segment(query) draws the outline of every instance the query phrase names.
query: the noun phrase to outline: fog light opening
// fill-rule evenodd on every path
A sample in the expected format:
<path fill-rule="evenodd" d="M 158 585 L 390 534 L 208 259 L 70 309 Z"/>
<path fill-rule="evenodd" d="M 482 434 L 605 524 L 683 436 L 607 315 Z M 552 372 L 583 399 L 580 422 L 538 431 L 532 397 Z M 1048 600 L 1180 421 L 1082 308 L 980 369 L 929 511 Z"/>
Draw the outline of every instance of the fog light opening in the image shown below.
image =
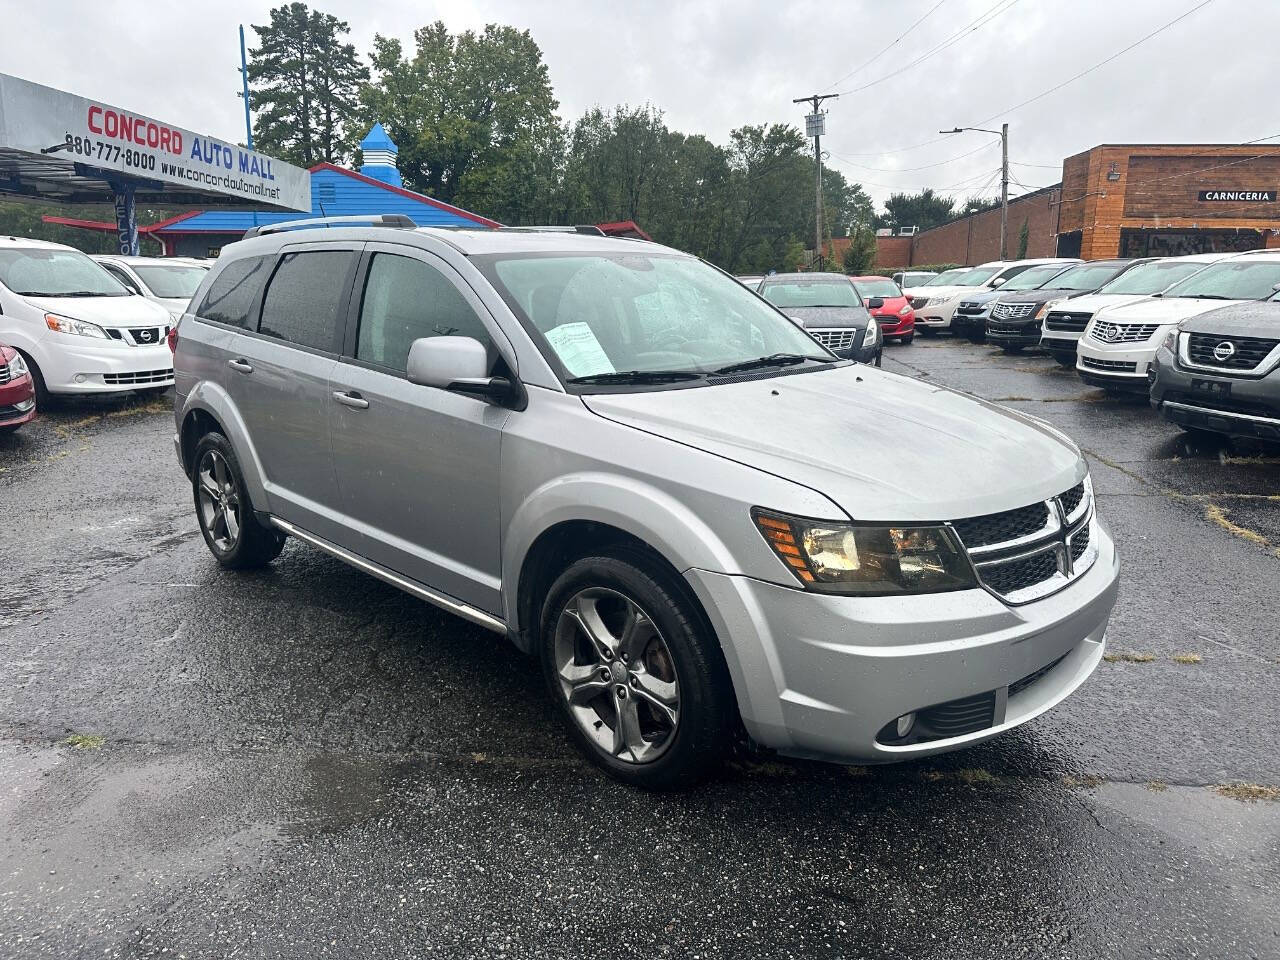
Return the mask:
<path fill-rule="evenodd" d="M 899 716 L 896 721 L 896 734 L 898 738 L 904 738 L 910 733 L 914 725 L 915 719 L 915 711 Z"/>
<path fill-rule="evenodd" d="M 83 374 L 77 374 L 74 379 L 76 383 L 80 383 L 81 384 L 86 382 L 87 377 Z"/>

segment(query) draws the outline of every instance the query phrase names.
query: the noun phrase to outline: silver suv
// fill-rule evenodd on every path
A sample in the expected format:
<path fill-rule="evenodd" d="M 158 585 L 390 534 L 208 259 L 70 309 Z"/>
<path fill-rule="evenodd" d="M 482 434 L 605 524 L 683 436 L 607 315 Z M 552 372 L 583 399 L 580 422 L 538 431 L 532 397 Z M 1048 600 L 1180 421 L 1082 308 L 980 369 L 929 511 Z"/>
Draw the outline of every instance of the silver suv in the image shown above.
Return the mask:
<path fill-rule="evenodd" d="M 222 566 L 245 569 L 273 561 L 289 535 L 501 635 L 538 658 L 570 733 L 589 757 L 617 778 L 653 788 L 680 787 L 707 773 L 738 739 L 788 755 L 854 762 L 895 761 L 977 743 L 1040 714 L 1074 691 L 1100 662 L 1119 571 L 1112 540 L 1096 516 L 1085 460 L 1067 438 L 1041 421 L 936 386 L 835 357 L 759 296 L 699 259 L 652 243 L 562 231 L 396 229 L 334 225 L 258 235 L 226 247 L 171 339 L 175 350 L 177 448 L 207 545 Z"/>

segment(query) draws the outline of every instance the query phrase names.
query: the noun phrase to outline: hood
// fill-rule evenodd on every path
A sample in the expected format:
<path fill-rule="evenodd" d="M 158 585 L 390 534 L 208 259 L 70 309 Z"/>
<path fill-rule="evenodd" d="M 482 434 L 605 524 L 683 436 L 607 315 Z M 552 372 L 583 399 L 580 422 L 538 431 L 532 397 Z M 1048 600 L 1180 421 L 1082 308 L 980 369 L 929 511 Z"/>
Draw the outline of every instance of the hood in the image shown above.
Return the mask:
<path fill-rule="evenodd" d="M 903 291 L 910 297 L 927 297 L 931 303 L 945 301 L 963 293 L 983 291 L 987 289 L 983 287 L 961 286 L 936 286 L 917 288 L 911 291 Z"/>
<path fill-rule="evenodd" d="M 113 297 L 40 297 L 24 296 L 24 300 L 41 310 L 96 324 L 101 326 L 116 327 L 162 326 L 172 323 L 172 317 L 169 311 L 159 304 L 141 296 L 132 295 Z"/>
<path fill-rule="evenodd" d="M 1089 291 L 1083 291 L 1071 289 L 1062 289 L 1041 288 L 1025 291 L 1012 291 L 999 299 L 1004 303 L 1032 303 L 1041 305 L 1052 300 L 1065 299 L 1074 299 L 1088 295 Z"/>
<path fill-rule="evenodd" d="M 585 395 L 581 399 L 595 414 L 793 481 L 825 495 L 856 520 L 896 522 L 951 520 L 1017 508 L 1062 493 L 1082 478 L 1087 470 L 1076 446 L 1062 434 L 1038 420 L 955 391 L 863 365 L 847 365 L 819 371 L 721 385 L 642 393 Z"/>
<path fill-rule="evenodd" d="M 1264 301 L 1248 301 L 1212 309 L 1199 314 L 1183 323 L 1180 329 L 1186 332 L 1204 333 L 1235 337 L 1249 337 L 1271 339 L 1280 339 L 1280 303 Z"/>
<path fill-rule="evenodd" d="M 778 307 L 784 314 L 801 323 L 807 329 L 819 329 L 833 327 L 866 327 L 870 316 L 864 307 Z"/>
<path fill-rule="evenodd" d="M 1234 303 L 1250 301 L 1225 301 L 1212 299 L 1167 297 L 1149 297 L 1138 301 L 1109 308 L 1095 316 L 1103 316 L 1111 322 L 1173 324 L 1204 312 Z"/>
<path fill-rule="evenodd" d="M 961 303 L 971 303 L 981 305 L 987 304 L 1001 296 L 1001 292 L 999 289 L 991 290 L 982 289 L 965 295 L 961 299 Z M 1013 292 L 1009 292 L 1011 297 Z"/>
<path fill-rule="evenodd" d="M 1099 294 L 1095 293 L 1073 298 L 1069 308 L 1064 308 L 1076 313 L 1094 313 L 1100 310 L 1137 302 L 1146 299 L 1147 295 L 1135 294 Z"/>

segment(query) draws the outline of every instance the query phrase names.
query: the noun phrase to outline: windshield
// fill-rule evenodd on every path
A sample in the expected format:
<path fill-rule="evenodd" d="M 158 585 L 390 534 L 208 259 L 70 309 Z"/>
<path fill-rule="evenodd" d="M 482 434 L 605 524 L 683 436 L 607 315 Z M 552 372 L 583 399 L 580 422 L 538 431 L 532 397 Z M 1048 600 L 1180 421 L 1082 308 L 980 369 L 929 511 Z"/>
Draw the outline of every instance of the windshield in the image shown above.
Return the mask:
<path fill-rule="evenodd" d="M 1202 261 L 1189 262 L 1177 259 L 1168 259 L 1139 264 L 1098 289 L 1098 294 L 1116 294 L 1149 295 L 1161 292 L 1173 284 L 1189 277 L 1206 268 L 1208 264 Z"/>
<path fill-rule="evenodd" d="M 812 307 L 857 307 L 862 305 L 854 286 L 848 281 L 843 279 L 792 279 L 781 281 L 773 281 L 766 279 L 760 289 L 760 294 L 780 309 Z"/>
<path fill-rule="evenodd" d="M 127 296 L 131 293 L 101 266 L 82 253 L 72 250 L 33 248 L 8 248 L 0 251 L 0 281 L 15 294 L 30 296 Z"/>
<path fill-rule="evenodd" d="M 1005 268 L 997 266 L 995 267 L 983 267 L 971 268 L 951 282 L 958 286 L 980 286 Z"/>
<path fill-rule="evenodd" d="M 190 299 L 207 273 L 207 269 L 199 266 L 179 264 L 150 264 L 146 265 L 136 265 L 132 268 L 156 297 L 176 299 Z"/>
<path fill-rule="evenodd" d="M 1234 260 L 1211 264 L 1203 270 L 1167 289 L 1164 295 L 1170 297 L 1251 300 L 1268 298 L 1275 292 L 1272 287 L 1280 281 L 1280 260 Z"/>
<path fill-rule="evenodd" d="M 968 268 L 955 268 L 936 275 L 921 286 L 944 286 L 951 285 L 958 282 L 958 278 L 970 272 Z"/>
<path fill-rule="evenodd" d="M 853 282 L 854 287 L 858 293 L 864 300 L 872 297 L 895 298 L 902 296 L 901 290 L 891 279 L 879 279 Z"/>
<path fill-rule="evenodd" d="M 1126 265 L 1114 263 L 1086 263 L 1077 265 L 1065 271 L 1053 280 L 1052 288 L 1085 291 L 1093 291 L 1115 276 Z"/>
<path fill-rule="evenodd" d="M 685 373 L 695 377 L 729 366 L 776 355 L 827 362 L 835 359 L 803 330 L 736 281 L 694 258 L 629 253 L 621 254 L 496 255 L 472 258 L 521 320 L 565 379 L 644 373 Z"/>
<path fill-rule="evenodd" d="M 1063 264 L 1051 264 L 1028 268 L 1007 281 L 999 288 L 1001 292 L 1032 290 L 1044 285 L 1047 281 L 1060 274 L 1068 267 Z"/>

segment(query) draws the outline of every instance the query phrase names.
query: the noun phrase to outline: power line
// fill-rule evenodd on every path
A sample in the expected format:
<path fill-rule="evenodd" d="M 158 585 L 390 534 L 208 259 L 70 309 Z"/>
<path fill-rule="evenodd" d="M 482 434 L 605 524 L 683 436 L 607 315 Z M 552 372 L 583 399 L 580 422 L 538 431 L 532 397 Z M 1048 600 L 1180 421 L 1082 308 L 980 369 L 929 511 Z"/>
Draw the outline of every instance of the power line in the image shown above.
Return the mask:
<path fill-rule="evenodd" d="M 1212 3 L 1215 0 L 1202 0 L 1198 4 L 1119 51 L 1043 92 L 981 120 L 974 122 L 974 126 L 1005 116 L 1050 94 L 1057 91 L 1105 65 L 1113 61 Z"/>
<path fill-rule="evenodd" d="M 893 71 L 867 83 L 849 90 L 839 91 L 843 93 L 855 93 L 869 88 L 909 70 L 989 23 L 1015 5 L 1020 0 L 999 0 L 996 4 L 964 27 L 911 62 Z"/>
<path fill-rule="evenodd" d="M 890 50 L 941 7 L 947 0 L 938 0 L 938 2 L 894 40 L 874 56 L 822 89 L 829 90 L 844 82 L 870 65 Z"/>
<path fill-rule="evenodd" d="M 832 156 L 852 166 L 876 172 L 904 173 L 936 168 L 973 155 L 999 142 L 998 140 L 983 144 L 972 150 L 936 163 L 924 165 L 912 168 L 887 168 L 867 166 L 856 162 L 840 154 L 832 152 Z"/>

